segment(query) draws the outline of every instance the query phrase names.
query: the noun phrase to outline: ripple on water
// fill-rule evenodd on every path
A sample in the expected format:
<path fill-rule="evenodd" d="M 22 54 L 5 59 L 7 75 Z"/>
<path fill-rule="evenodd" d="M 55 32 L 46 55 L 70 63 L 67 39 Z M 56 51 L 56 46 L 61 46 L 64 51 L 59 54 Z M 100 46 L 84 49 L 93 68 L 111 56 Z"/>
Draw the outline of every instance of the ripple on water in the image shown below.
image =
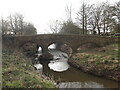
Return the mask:
<path fill-rule="evenodd" d="M 103 88 L 105 87 L 101 84 L 94 82 L 63 82 L 59 84 L 59 88 Z"/>

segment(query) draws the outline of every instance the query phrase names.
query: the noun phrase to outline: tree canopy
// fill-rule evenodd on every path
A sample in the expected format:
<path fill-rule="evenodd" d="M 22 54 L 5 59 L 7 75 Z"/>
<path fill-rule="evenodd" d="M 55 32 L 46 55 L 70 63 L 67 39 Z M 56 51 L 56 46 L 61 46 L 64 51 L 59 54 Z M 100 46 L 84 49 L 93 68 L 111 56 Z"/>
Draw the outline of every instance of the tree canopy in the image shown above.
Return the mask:
<path fill-rule="evenodd" d="M 77 11 L 75 20 L 73 23 L 72 13 L 72 9 L 71 5 L 70 7 L 67 6 L 66 10 L 66 14 L 67 20 L 62 21 L 62 23 L 59 23 L 55 22 L 54 25 L 52 23 L 50 26 L 51 31 L 54 33 L 71 34 L 84 34 L 82 35 L 90 34 L 97 35 L 95 34 L 102 35 L 108 35 L 116 33 L 119 33 L 120 31 L 120 1 L 119 1 L 114 4 L 109 4 L 109 2 L 102 2 L 98 4 L 93 4 L 91 5 L 83 2 L 83 3 L 79 10 Z"/>
<path fill-rule="evenodd" d="M 81 29 L 71 21 L 67 22 L 64 22 L 62 27 L 59 33 L 64 34 L 82 34 L 82 29 Z"/>
<path fill-rule="evenodd" d="M 10 34 L 15 35 L 32 35 L 37 34 L 36 28 L 35 28 L 33 24 L 28 22 L 24 21 L 24 16 L 22 14 L 16 13 L 17 14 L 9 15 L 8 19 L 3 19 L 2 17 L 1 21 L 2 25 L 1 28 L 2 26 L 1 30 L 2 28 L 2 35 L 6 35 Z"/>

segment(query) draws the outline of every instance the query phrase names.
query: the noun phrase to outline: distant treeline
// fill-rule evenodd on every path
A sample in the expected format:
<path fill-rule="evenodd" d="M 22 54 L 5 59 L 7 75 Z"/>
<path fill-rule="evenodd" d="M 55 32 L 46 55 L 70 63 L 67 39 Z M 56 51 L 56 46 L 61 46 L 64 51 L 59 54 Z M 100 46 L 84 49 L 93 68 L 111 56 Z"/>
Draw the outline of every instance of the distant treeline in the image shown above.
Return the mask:
<path fill-rule="evenodd" d="M 2 17 L 0 24 L 1 23 L 2 36 L 3 35 L 9 35 L 7 34 L 12 35 L 32 35 L 37 34 L 37 31 L 33 24 L 28 22 L 24 21 L 24 16 L 22 14 L 16 13 L 12 15 L 9 15 L 7 19 L 3 19 Z"/>
<path fill-rule="evenodd" d="M 109 4 L 109 2 L 105 2 L 97 4 L 93 4 L 91 5 L 83 2 L 83 3 L 80 8 L 76 13 L 76 18 L 74 18 L 74 22 L 73 23 L 72 12 L 72 4 L 69 8 L 67 5 L 66 9 L 65 7 L 66 13 L 67 20 L 61 21 L 62 20 L 57 20 L 50 22 L 49 26 L 50 32 L 54 33 L 54 34 L 58 33 L 65 34 L 80 34 L 84 35 L 88 34 L 97 35 L 110 35 L 116 33 L 120 33 L 120 1 L 119 1 L 114 4 Z M 22 14 L 16 13 L 17 14 L 9 15 L 8 19 L 3 19 L 2 17 L 0 24 L 1 22 L 2 34 L 4 35 L 8 34 L 17 35 L 32 35 L 37 34 L 37 31 L 33 24 L 28 22 L 24 21 L 24 16 Z"/>
<path fill-rule="evenodd" d="M 72 12 L 72 6 L 68 7 L 67 5 L 66 12 L 67 19 L 66 21 L 62 21 L 62 22 L 57 20 L 53 22 L 51 22 L 49 26 L 51 31 L 54 33 L 65 33 L 70 34 L 68 33 L 73 34 L 81 34 L 85 35 L 87 34 L 91 34 L 96 35 L 94 34 L 103 35 L 108 35 L 116 33 L 120 33 L 120 1 L 117 2 L 113 5 L 109 4 L 109 2 L 105 2 L 97 4 L 90 5 L 83 2 L 83 3 L 79 10 L 76 14 L 76 17 L 74 22 L 73 23 Z"/>

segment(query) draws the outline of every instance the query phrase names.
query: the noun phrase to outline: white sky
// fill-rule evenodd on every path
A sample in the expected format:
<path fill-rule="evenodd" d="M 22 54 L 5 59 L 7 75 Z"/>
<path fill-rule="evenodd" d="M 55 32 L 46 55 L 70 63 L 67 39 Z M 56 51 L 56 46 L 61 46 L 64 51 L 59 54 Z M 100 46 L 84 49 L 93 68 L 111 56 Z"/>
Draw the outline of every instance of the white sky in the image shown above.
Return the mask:
<path fill-rule="evenodd" d="M 75 15 L 75 14 L 78 10 L 82 4 L 82 1 L 84 0 L 0 0 L 0 19 L 1 17 L 5 18 L 9 16 L 10 14 L 14 14 L 15 12 L 23 14 L 25 18 L 25 22 L 26 21 L 32 22 L 37 29 L 37 31 L 40 35 L 40 33 L 45 33 L 47 29 L 47 32 L 49 28 L 48 27 L 50 21 L 60 20 L 64 20 L 66 19 L 66 15 L 65 10 L 66 5 L 70 6 L 71 4 L 72 6 L 72 15 L 74 19 Z M 93 4 L 91 3 L 103 2 L 107 1 L 111 3 L 112 4 L 117 1 L 120 1 L 118 0 L 85 0 L 85 2 L 89 3 Z"/>

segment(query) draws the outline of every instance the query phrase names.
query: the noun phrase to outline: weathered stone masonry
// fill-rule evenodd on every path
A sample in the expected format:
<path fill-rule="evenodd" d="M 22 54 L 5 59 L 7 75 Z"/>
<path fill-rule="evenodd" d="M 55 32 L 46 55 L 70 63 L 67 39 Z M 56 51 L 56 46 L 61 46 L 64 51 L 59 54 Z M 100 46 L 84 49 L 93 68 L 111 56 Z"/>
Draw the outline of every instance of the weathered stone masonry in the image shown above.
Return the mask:
<path fill-rule="evenodd" d="M 77 49 L 80 45 L 88 43 L 92 43 L 96 44 L 100 46 L 102 46 L 113 43 L 118 42 L 120 42 L 120 38 L 115 37 L 111 37 L 95 36 L 89 36 L 73 35 L 64 35 L 60 34 L 62 35 L 58 34 L 39 34 L 41 35 L 27 36 L 3 36 L 3 43 L 5 43 L 11 46 L 12 47 L 17 48 L 21 48 L 27 43 L 34 43 L 36 46 L 37 49 L 37 46 L 41 46 L 43 50 L 43 53 L 47 53 L 48 51 L 48 46 L 51 44 L 55 43 L 62 44 L 66 44 L 70 46 L 72 49 L 74 54 L 74 51 L 75 53 Z"/>

